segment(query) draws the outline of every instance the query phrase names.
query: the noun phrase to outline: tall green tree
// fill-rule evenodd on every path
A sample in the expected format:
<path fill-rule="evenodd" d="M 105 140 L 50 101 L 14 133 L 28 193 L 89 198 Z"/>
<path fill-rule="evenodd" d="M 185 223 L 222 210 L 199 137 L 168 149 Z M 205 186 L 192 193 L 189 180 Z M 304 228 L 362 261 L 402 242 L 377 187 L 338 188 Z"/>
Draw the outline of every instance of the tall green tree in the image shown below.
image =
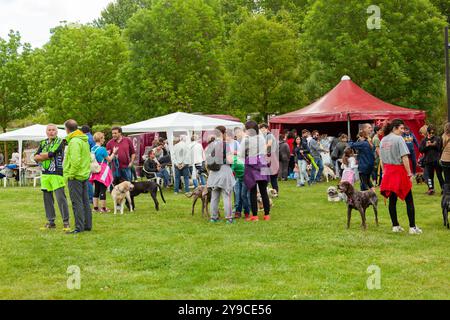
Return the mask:
<path fill-rule="evenodd" d="M 35 106 L 31 102 L 29 89 L 31 85 L 29 75 L 31 46 L 28 44 L 22 44 L 20 34 L 11 30 L 8 35 L 8 39 L 4 39 L 0 38 L 0 126 L 5 133 L 11 121 L 24 118 L 33 112 Z M 4 142 L 5 159 L 8 159 L 8 153 L 7 144 Z"/>
<path fill-rule="evenodd" d="M 228 73 L 229 86 L 228 95 L 228 104 L 235 109 L 235 113 L 240 114 L 254 112 L 259 112 L 264 118 L 271 113 L 283 112 L 297 105 L 300 100 L 298 86 L 299 81 L 298 66 L 298 39 L 294 31 L 284 24 L 269 20 L 263 15 L 257 14 L 240 25 L 232 35 L 229 46 L 226 51 L 226 57 L 225 61 Z"/>
<path fill-rule="evenodd" d="M 29 82 L 29 69 L 30 65 L 29 60 L 31 49 L 30 44 L 22 44 L 19 32 L 10 31 L 7 40 L 0 38 L 0 122 L 3 132 L 6 132 L 9 123 L 14 120 L 20 119 L 25 117 L 33 112 L 33 105 L 30 101 L 29 86 L 32 86 Z"/>
<path fill-rule="evenodd" d="M 110 24 L 104 29 L 83 25 L 66 25 L 55 28 L 50 41 L 44 48 L 45 63 L 41 73 L 45 98 L 45 105 L 51 121 L 61 123 L 70 118 L 74 118 L 80 123 L 85 123 L 91 125 L 100 123 L 105 124 L 111 123 L 115 120 L 122 105 L 118 98 L 119 84 L 117 77 L 118 71 L 127 60 L 127 52 L 126 45 L 120 34 L 119 28 Z"/>
<path fill-rule="evenodd" d="M 141 9 L 150 7 L 152 3 L 152 0 L 115 0 L 110 3 L 107 6 L 101 13 L 101 17 L 93 22 L 100 27 L 104 27 L 109 24 L 113 24 L 117 26 L 121 29 L 125 29 L 127 22 L 135 13 Z"/>
<path fill-rule="evenodd" d="M 223 94 L 224 86 L 222 82 L 223 72 L 220 60 L 220 50 L 223 27 L 221 20 L 216 11 L 203 0 L 162 0 L 154 4 L 151 9 L 144 9 L 135 14 L 129 21 L 125 34 L 129 42 L 130 54 L 129 64 L 122 70 L 123 95 L 128 101 L 132 101 L 135 111 L 134 116 L 147 117 L 177 111 L 193 112 L 198 111 L 210 112 L 217 109 Z"/>
<path fill-rule="evenodd" d="M 303 87 L 309 101 L 316 99 L 336 85 L 344 74 L 348 75 L 359 85 L 380 98 L 395 104 L 405 106 L 419 106 L 429 111 L 438 103 L 443 76 L 443 55 L 442 40 L 444 21 L 437 9 L 427 0 L 401 0 L 395 1 L 383 0 L 377 1 L 380 11 L 380 19 L 377 24 L 377 11 L 366 12 L 373 2 L 369 0 L 316 0 L 305 20 L 305 31 L 301 37 L 301 58 L 302 74 L 306 76 Z"/>

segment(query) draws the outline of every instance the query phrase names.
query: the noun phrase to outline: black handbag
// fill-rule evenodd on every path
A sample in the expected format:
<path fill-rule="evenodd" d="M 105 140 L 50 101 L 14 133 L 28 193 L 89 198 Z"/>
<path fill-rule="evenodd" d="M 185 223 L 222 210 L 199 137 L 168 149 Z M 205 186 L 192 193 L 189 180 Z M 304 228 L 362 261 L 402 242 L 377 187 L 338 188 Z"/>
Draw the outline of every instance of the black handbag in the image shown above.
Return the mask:
<path fill-rule="evenodd" d="M 207 166 L 206 166 L 209 171 L 219 171 L 222 165 L 226 163 L 226 143 L 223 142 L 223 156 L 222 163 L 217 163 L 216 160 L 215 151 L 215 146 L 211 146 L 214 147 L 214 148 L 211 153 L 212 162 L 208 161 L 207 162 Z"/>

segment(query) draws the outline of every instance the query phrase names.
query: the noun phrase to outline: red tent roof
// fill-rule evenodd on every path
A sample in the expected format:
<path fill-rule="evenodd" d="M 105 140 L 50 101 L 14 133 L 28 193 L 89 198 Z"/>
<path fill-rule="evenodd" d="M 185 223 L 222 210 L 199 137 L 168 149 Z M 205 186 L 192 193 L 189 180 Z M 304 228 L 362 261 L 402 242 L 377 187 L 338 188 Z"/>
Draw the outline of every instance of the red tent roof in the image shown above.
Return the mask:
<path fill-rule="evenodd" d="M 210 115 L 203 115 L 205 116 L 219 119 L 226 120 L 230 121 L 241 122 L 241 120 L 237 118 L 230 115 L 222 114 L 212 114 Z"/>
<path fill-rule="evenodd" d="M 425 111 L 400 107 L 385 102 L 373 96 L 354 83 L 348 76 L 344 76 L 339 84 L 324 96 L 312 104 L 299 110 L 271 118 L 270 124 L 280 123 L 287 124 L 313 123 L 334 122 L 347 121 L 350 114 L 350 120 L 364 120 L 387 119 L 400 118 L 403 120 L 425 120 Z"/>

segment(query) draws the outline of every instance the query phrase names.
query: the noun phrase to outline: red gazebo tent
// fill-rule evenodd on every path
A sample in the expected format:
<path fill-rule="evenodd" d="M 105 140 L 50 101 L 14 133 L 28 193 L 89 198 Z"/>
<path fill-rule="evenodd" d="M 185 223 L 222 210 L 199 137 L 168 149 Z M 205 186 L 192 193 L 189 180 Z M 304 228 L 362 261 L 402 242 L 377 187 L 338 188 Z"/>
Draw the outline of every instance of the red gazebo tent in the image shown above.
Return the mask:
<path fill-rule="evenodd" d="M 237 118 L 230 115 L 224 114 L 211 114 L 209 115 L 205 115 L 205 116 L 219 119 L 226 120 L 230 121 L 241 122 L 241 120 Z"/>
<path fill-rule="evenodd" d="M 425 111 L 400 107 L 385 102 L 375 97 L 364 90 L 354 83 L 348 76 L 344 76 L 339 84 L 324 96 L 312 104 L 299 110 L 271 118 L 270 123 L 271 129 L 277 129 L 281 131 L 296 128 L 299 132 L 302 129 L 316 129 L 322 132 L 331 135 L 337 135 L 338 132 L 344 132 L 353 133 L 354 139 L 360 123 L 370 122 L 380 126 L 384 121 L 398 118 L 404 120 L 406 124 L 416 136 L 419 140 L 419 128 L 424 125 L 426 116 Z"/>

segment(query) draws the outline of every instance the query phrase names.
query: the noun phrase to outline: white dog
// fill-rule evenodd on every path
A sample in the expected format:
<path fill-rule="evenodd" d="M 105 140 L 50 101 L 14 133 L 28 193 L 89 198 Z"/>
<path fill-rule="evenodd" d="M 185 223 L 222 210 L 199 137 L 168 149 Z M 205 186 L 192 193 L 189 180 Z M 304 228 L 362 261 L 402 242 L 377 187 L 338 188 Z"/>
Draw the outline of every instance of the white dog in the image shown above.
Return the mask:
<path fill-rule="evenodd" d="M 324 166 L 323 172 L 322 174 L 326 179 L 327 182 L 329 182 L 329 178 L 330 176 L 331 180 L 335 180 L 336 179 L 336 175 L 335 174 L 331 168 L 327 166 Z"/>
<path fill-rule="evenodd" d="M 134 187 L 134 186 L 131 182 L 127 181 L 124 181 L 114 187 L 111 193 L 112 198 L 114 202 L 114 214 L 117 214 L 117 206 L 120 205 L 120 212 L 123 216 L 124 207 L 126 199 L 130 205 L 130 212 L 133 212 L 132 201 L 131 202 L 130 191 L 132 191 Z"/>

